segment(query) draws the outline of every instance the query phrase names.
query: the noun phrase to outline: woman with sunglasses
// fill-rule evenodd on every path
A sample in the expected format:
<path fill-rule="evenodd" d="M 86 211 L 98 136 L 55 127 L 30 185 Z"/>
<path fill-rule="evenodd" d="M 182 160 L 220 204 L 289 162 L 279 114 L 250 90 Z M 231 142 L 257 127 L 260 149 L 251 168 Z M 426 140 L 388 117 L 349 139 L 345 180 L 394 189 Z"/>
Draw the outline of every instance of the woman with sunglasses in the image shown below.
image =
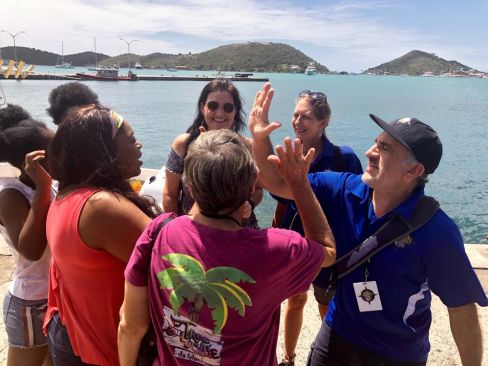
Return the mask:
<path fill-rule="evenodd" d="M 195 203 L 182 183 L 183 161 L 189 146 L 203 130 L 207 131 L 225 129 L 229 129 L 239 134 L 245 128 L 245 117 L 239 92 L 235 86 L 227 79 L 218 78 L 207 84 L 203 89 L 198 100 L 196 117 L 191 125 L 184 134 L 177 136 L 173 142 L 171 148 L 166 166 L 166 178 L 163 193 L 163 207 L 165 212 L 172 212 L 178 215 L 187 214 Z M 255 205 L 261 201 L 263 192 L 258 186 L 251 198 L 251 204 Z M 239 135 L 243 143 L 251 150 L 251 140 L 243 136 Z M 246 226 L 258 226 L 254 215 L 246 222 Z"/>
<path fill-rule="evenodd" d="M 331 111 L 325 93 L 306 90 L 299 93 L 291 122 L 296 137 L 302 141 L 304 151 L 308 151 L 311 147 L 315 149 L 315 156 L 308 173 L 313 173 L 327 170 L 357 173 L 362 173 L 362 168 L 359 159 L 349 146 L 336 146 L 326 136 L 326 129 L 330 120 Z M 306 292 L 288 299 L 285 311 L 284 339 L 285 343 L 285 358 L 279 366 L 287 366 L 294 365 L 295 351 L 303 320 L 303 310 L 308 297 Z M 294 230 L 303 235 L 303 229 L 300 217 L 294 202 L 275 197 L 278 201 L 272 226 Z M 324 317 L 328 310 L 328 303 L 334 292 L 325 295 L 327 289 L 315 284 L 317 279 L 314 283 L 314 294 L 318 303 L 320 315 Z M 326 270 L 322 270 L 318 278 L 319 283 L 321 276 L 327 276 Z"/>
<path fill-rule="evenodd" d="M 128 121 L 113 110 L 94 104 L 71 109 L 58 128 L 49 152 L 52 177 L 59 181 L 59 193 L 49 209 L 46 227 L 46 233 L 52 256 L 50 271 L 48 306 L 44 327 L 48 335 L 49 349 L 54 365 L 118 365 L 117 334 L 120 307 L 123 301 L 124 281 L 123 273 L 136 241 L 145 227 L 158 212 L 155 203 L 147 198 L 138 196 L 131 188 L 127 179 L 141 174 L 141 148 Z"/>

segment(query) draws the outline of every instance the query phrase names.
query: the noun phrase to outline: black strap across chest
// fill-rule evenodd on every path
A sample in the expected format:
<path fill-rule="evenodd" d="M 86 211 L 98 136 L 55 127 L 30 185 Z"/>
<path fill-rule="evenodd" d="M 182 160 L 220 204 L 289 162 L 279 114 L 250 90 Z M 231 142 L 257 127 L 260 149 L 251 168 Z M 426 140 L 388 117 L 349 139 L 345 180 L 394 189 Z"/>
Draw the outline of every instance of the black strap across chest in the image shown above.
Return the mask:
<path fill-rule="evenodd" d="M 436 212 L 439 207 L 439 203 L 434 198 L 427 196 L 423 196 L 418 201 L 411 218 L 407 220 L 396 214 L 395 214 L 381 227 L 371 236 L 349 252 L 338 259 L 333 266 L 332 279 L 336 281 L 342 278 L 354 270 L 373 256 L 391 244 L 396 242 L 418 229 L 430 220 Z"/>

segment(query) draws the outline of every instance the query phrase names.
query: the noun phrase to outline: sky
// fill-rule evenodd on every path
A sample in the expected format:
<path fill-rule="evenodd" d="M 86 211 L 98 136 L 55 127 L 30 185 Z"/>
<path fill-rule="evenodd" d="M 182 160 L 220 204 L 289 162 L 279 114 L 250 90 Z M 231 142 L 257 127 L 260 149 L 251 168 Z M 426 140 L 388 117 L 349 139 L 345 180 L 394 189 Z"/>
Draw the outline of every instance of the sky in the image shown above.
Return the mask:
<path fill-rule="evenodd" d="M 455 60 L 475 69 L 488 71 L 488 0 L 459 1 L 447 0 L 377 0 L 313 1 L 228 0 L 178 0 L 174 1 L 148 0 L 17 0 L 1 7 L 0 30 L 6 30 L 13 34 L 24 31 L 16 36 L 16 46 L 30 47 L 60 54 L 62 41 L 65 55 L 94 50 L 95 37 L 98 52 L 114 56 L 128 52 L 126 41 L 138 40 L 130 44 L 131 53 L 146 55 L 154 52 L 169 53 L 199 53 L 222 45 L 252 41 L 284 43 L 294 47 L 334 71 L 359 72 L 399 57 L 413 50 L 429 52 L 447 60 Z M 12 46 L 14 41 L 8 33 L 0 33 L 0 47 Z"/>

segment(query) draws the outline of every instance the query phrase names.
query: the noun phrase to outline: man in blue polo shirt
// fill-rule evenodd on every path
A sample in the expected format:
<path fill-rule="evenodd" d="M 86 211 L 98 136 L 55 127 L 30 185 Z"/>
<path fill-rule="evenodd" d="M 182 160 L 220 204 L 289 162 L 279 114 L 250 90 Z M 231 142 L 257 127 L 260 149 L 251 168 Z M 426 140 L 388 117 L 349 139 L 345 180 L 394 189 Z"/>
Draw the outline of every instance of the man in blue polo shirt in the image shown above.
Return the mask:
<path fill-rule="evenodd" d="M 464 365 L 481 365 L 482 353 L 481 332 L 475 303 L 488 307 L 488 300 L 465 253 L 462 237 L 457 226 L 440 208 L 426 224 L 401 240 L 387 247 L 338 282 L 335 296 L 331 302 L 329 310 L 310 352 L 308 365 L 396 365 L 425 365 L 430 347 L 428 336 L 431 320 L 431 291 L 439 296 L 448 309 L 452 333 Z M 336 241 L 338 258 L 357 246 L 374 233 L 394 214 L 410 218 L 418 200 L 423 194 L 427 176 L 436 170 L 442 155 L 442 145 L 435 131 L 429 126 L 414 118 L 405 118 L 388 123 L 373 115 L 369 116 L 384 130 L 365 154 L 369 161 L 364 174 L 325 172 L 310 174 L 309 179 L 319 202 L 327 216 Z M 289 197 L 290 193 L 279 172 L 280 165 L 293 164 L 299 169 L 307 169 L 307 159 L 303 156 L 301 143 L 295 139 L 294 147 L 290 139 L 285 139 L 285 147 L 276 147 L 277 157 L 273 155 L 269 134 L 281 124 L 268 122 L 268 113 L 273 94 L 269 83 L 257 95 L 250 118 L 250 129 L 253 136 L 253 153 L 260 169 L 260 181 L 265 189 L 282 197 Z"/>

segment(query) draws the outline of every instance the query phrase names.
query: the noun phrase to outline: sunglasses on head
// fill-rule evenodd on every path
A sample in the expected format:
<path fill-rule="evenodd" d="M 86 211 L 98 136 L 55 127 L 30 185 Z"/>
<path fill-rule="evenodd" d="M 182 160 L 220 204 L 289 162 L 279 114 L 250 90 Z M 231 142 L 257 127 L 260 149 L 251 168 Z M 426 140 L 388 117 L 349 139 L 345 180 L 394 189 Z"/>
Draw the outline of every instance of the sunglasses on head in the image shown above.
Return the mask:
<path fill-rule="evenodd" d="M 320 92 L 316 92 L 309 90 L 305 90 L 301 92 L 298 94 L 299 98 L 305 97 L 309 97 L 314 100 L 320 101 L 325 100 L 327 100 L 327 96 L 324 93 Z"/>
<path fill-rule="evenodd" d="M 206 103 L 207 108 L 211 111 L 216 111 L 219 107 L 219 103 L 215 101 L 210 101 Z M 234 111 L 235 107 L 235 105 L 231 103 L 224 103 L 223 106 L 223 110 L 227 113 L 231 113 Z"/>

